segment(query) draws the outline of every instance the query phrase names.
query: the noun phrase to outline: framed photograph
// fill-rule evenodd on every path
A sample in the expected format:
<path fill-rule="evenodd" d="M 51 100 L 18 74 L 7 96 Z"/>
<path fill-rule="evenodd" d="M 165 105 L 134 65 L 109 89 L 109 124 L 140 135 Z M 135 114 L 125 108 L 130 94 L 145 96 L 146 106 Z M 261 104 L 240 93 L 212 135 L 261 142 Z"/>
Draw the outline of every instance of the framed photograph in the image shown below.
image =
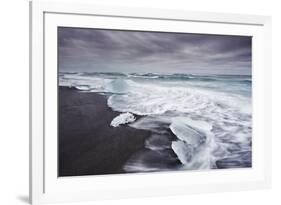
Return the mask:
<path fill-rule="evenodd" d="M 168 195 L 256 189 L 270 187 L 271 181 L 271 40 L 271 18 L 262 16 L 150 9 L 126 8 L 112 8 L 93 5 L 39 2 L 30 2 L 30 185 L 30 199 L 33 204 L 60 202 Z"/>

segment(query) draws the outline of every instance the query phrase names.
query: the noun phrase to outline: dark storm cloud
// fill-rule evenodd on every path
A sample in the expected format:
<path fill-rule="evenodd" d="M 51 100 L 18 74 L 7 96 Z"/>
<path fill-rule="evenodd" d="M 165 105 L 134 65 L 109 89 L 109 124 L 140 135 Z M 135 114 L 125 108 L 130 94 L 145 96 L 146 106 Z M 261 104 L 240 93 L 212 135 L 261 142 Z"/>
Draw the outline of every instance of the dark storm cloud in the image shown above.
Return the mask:
<path fill-rule="evenodd" d="M 212 74 L 251 74 L 251 37 L 239 36 L 211 35 L 149 32 L 127 31 L 69 28 L 59 27 L 58 32 L 59 66 L 60 71 L 112 72 L 154 72 L 177 73 Z"/>

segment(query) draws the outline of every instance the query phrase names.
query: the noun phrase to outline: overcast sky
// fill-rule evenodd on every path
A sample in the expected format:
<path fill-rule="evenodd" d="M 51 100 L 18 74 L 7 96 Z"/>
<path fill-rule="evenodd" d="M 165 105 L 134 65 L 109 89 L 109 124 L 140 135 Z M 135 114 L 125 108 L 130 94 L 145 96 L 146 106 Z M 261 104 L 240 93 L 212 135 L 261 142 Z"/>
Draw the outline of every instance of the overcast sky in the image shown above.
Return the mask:
<path fill-rule="evenodd" d="M 128 31 L 107 30 L 72 28 L 58 27 L 58 43 L 59 71 L 75 72 L 79 71 L 90 72 L 146 72 L 169 73 L 208 74 L 230 74 L 251 75 L 251 37 L 238 36 L 211 35 L 168 33 L 150 32 Z"/>

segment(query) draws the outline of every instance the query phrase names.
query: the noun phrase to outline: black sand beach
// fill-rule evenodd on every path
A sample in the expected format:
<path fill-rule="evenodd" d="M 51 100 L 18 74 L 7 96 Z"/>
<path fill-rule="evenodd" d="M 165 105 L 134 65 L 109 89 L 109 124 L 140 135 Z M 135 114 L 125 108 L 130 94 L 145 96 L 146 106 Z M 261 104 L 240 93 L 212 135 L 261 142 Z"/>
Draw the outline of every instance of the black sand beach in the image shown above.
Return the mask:
<path fill-rule="evenodd" d="M 122 126 L 114 128 L 110 126 L 112 119 L 121 113 L 113 111 L 107 106 L 107 97 L 96 93 L 87 93 L 79 91 L 75 88 L 59 87 L 59 134 L 58 138 L 59 164 L 58 176 L 73 176 L 124 173 L 122 167 L 132 155 L 143 148 L 145 139 L 150 135 L 150 132 L 136 129 L 126 126 Z"/>

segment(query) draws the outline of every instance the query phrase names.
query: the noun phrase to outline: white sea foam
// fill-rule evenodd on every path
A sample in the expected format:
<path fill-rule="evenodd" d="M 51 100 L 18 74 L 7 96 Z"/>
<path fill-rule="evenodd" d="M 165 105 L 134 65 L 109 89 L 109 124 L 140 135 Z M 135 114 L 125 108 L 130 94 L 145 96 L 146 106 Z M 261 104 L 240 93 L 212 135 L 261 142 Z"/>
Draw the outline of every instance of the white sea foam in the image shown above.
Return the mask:
<path fill-rule="evenodd" d="M 80 90 L 82 90 L 92 92 L 105 92 L 105 86 L 111 83 L 112 79 L 103 78 L 98 76 L 86 76 L 79 74 L 65 74 L 61 76 L 60 77 L 59 84 L 60 86 L 75 87 Z"/>
<path fill-rule="evenodd" d="M 126 81 L 127 91 L 124 95 L 112 95 L 108 100 L 108 105 L 117 111 L 130 112 L 140 115 L 162 114 L 168 111 L 176 111 L 186 113 L 202 112 L 227 111 L 240 112 L 247 114 L 251 113 L 251 103 L 249 99 L 245 97 L 227 93 L 217 92 L 210 90 L 197 89 L 190 87 L 167 85 L 143 83 L 138 83 L 131 81 Z"/>
<path fill-rule="evenodd" d="M 118 127 L 120 125 L 130 123 L 135 121 L 136 119 L 134 115 L 130 113 L 126 112 L 128 113 L 123 113 L 119 115 L 113 119 L 110 125 L 114 127 Z"/>
<path fill-rule="evenodd" d="M 118 126 L 122 124 L 130 123 L 129 126 L 139 129 L 143 129 L 151 131 L 153 135 L 157 134 L 157 141 L 154 137 L 146 141 L 146 148 L 158 153 L 167 148 L 167 144 L 158 139 L 162 136 L 166 136 L 169 129 L 179 139 L 171 141 L 170 145 L 185 169 L 203 169 L 216 167 L 215 160 L 225 158 L 231 156 L 238 152 L 251 150 L 251 116 L 252 112 L 251 93 L 251 86 L 239 76 L 230 78 L 217 76 L 210 78 L 207 76 L 200 77 L 192 75 L 192 80 L 181 80 L 181 76 L 177 75 L 170 79 L 166 76 L 157 75 L 129 75 L 125 76 L 121 75 L 98 75 L 66 74 L 60 76 L 60 85 L 73 86 L 85 91 L 94 92 L 104 92 L 109 96 L 108 101 L 108 106 L 114 110 L 123 113 L 112 120 L 111 126 Z M 153 170 L 158 169 L 151 165 L 150 162 L 151 152 L 148 157 L 144 158 L 144 154 L 141 156 L 135 157 L 135 164 L 130 160 L 129 170 L 134 171 L 141 170 L 142 165 L 144 170 Z M 145 116 L 135 122 L 134 114 Z M 187 79 L 191 79 L 189 75 Z"/>
<path fill-rule="evenodd" d="M 218 105 L 224 107 L 223 111 L 227 111 L 227 108 L 240 112 L 240 111 L 247 114 L 251 113 L 251 102 L 250 98 L 240 95 L 229 93 L 220 92 L 210 89 L 205 89 L 205 82 L 181 82 L 169 82 L 163 81 L 152 82 L 134 81 L 133 79 L 117 78 L 107 78 L 103 76 L 89 76 L 70 74 L 65 74 L 60 77 L 60 85 L 64 86 L 72 86 L 93 92 L 108 92 L 113 94 L 108 101 L 109 106 L 116 110 L 116 111 L 129 112 L 141 115 L 162 114 L 168 111 L 177 111 L 186 113 L 200 111 L 213 111 L 219 108 Z M 204 85 L 202 88 L 199 84 Z"/>

